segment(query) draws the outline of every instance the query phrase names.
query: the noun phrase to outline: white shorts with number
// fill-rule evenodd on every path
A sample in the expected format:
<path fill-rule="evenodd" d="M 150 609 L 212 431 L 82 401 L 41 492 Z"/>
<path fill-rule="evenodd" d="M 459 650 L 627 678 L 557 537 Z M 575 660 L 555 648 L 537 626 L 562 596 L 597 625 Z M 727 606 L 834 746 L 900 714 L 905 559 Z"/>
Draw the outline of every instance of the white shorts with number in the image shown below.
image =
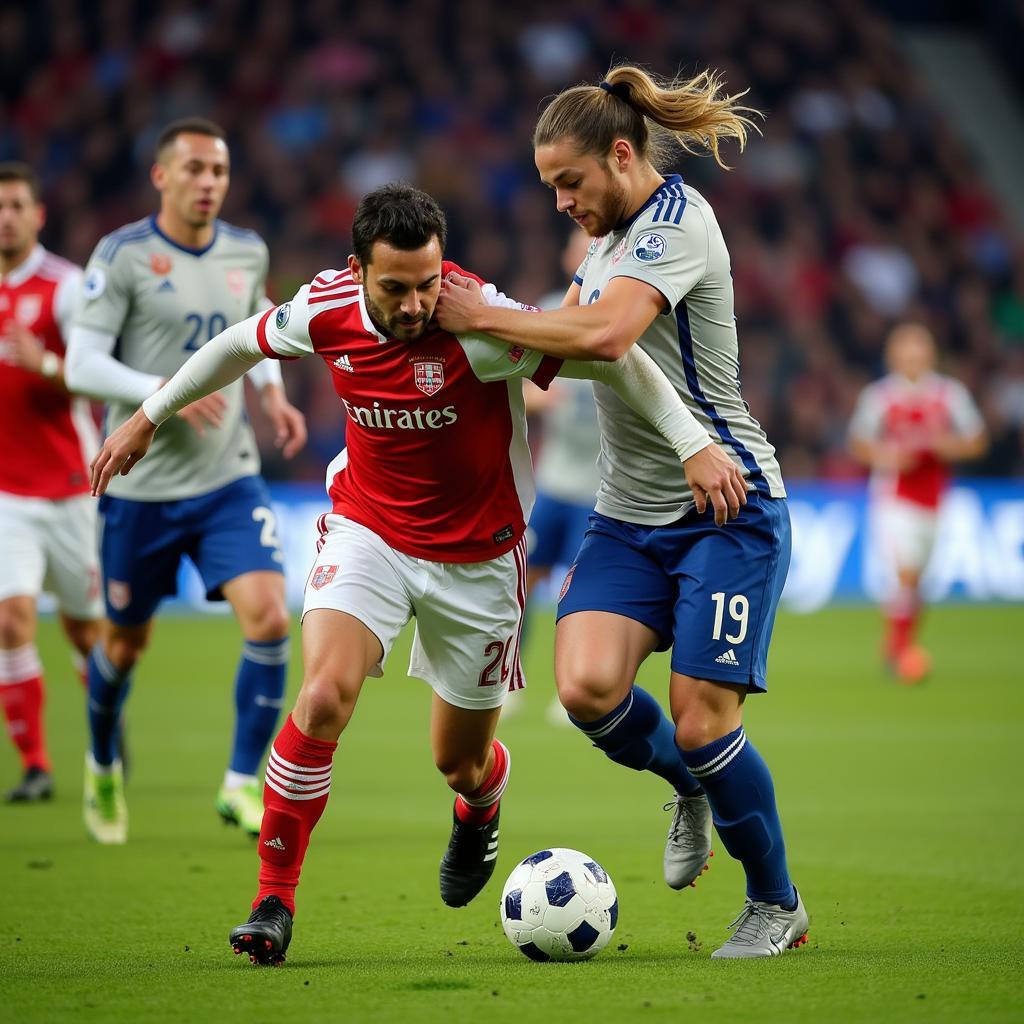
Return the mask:
<path fill-rule="evenodd" d="M 0 493 L 0 599 L 21 596 L 37 597 L 44 590 L 55 594 L 61 612 L 74 619 L 96 619 L 104 615 L 100 591 L 97 541 L 97 503 L 90 494 L 58 501 Z"/>
<path fill-rule="evenodd" d="M 894 498 L 880 499 L 877 509 L 877 528 L 887 556 L 901 569 L 922 572 L 927 564 L 934 546 L 936 534 L 937 511 L 905 500 Z"/>
<path fill-rule="evenodd" d="M 442 699 L 460 708 L 485 710 L 501 706 L 509 690 L 525 686 L 519 655 L 526 586 L 525 540 L 511 551 L 490 561 L 475 563 L 441 563 L 410 557 L 391 548 L 373 531 L 333 513 L 322 518 L 321 547 L 306 584 L 303 615 L 316 608 L 344 611 L 363 622 L 378 638 L 385 653 L 372 675 L 378 676 L 398 634 L 413 616 L 417 621 L 408 674 L 427 681 Z"/>

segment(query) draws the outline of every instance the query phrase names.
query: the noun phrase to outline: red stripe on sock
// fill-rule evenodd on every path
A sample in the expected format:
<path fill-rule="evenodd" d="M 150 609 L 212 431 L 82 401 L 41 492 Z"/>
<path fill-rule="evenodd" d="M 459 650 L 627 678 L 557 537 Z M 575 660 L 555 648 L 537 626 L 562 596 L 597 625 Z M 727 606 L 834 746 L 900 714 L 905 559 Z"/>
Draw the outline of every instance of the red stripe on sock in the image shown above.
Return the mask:
<path fill-rule="evenodd" d="M 41 675 L 16 682 L 0 685 L 0 701 L 7 724 L 7 731 L 18 751 L 25 769 L 36 767 L 49 772 L 51 767 L 46 748 L 42 711 L 45 701 L 45 687 Z"/>
<path fill-rule="evenodd" d="M 295 892 L 312 831 L 325 809 L 329 794 L 309 800 L 290 799 L 264 784 L 264 814 L 258 842 L 260 860 L 259 887 L 253 908 L 267 895 L 277 895 L 291 913 L 295 914 Z M 290 714 L 272 746 L 277 757 L 299 767 L 324 769 L 330 766 L 337 743 L 307 736 L 297 729 Z"/>
<path fill-rule="evenodd" d="M 499 741 L 493 740 L 494 759 L 492 769 L 485 780 L 477 789 L 466 795 L 469 800 L 479 801 L 487 798 L 488 794 L 493 793 L 493 799 L 484 805 L 473 806 L 461 795 L 456 797 L 455 812 L 461 822 L 468 824 L 484 824 L 491 820 L 498 811 L 501 797 L 505 787 L 502 783 L 507 783 L 506 774 L 508 763 L 507 751 Z"/>

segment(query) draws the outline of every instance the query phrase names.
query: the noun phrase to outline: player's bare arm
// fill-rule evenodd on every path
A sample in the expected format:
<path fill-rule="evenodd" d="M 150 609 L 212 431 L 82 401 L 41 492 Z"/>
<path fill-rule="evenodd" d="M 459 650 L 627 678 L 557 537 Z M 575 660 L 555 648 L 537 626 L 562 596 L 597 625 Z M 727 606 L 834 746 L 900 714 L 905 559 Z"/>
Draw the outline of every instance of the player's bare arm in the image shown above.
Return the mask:
<path fill-rule="evenodd" d="M 127 475 L 133 466 L 144 457 L 151 446 L 157 427 L 140 408 L 133 416 L 107 437 L 102 447 L 90 464 L 90 482 L 92 494 L 97 497 L 104 494 L 111 478 L 116 474 Z"/>
<path fill-rule="evenodd" d="M 556 310 L 533 313 L 487 305 L 474 281 L 457 275 L 450 275 L 443 283 L 434 318 L 442 327 L 454 333 L 483 332 L 505 341 L 561 358 L 612 361 L 622 356 L 664 308 L 665 300 L 657 290 L 640 281 L 624 277 L 613 279 L 597 301 L 586 305 L 564 305 Z"/>
<path fill-rule="evenodd" d="M 578 297 L 578 286 L 573 283 L 560 310 L 537 313 L 489 305 L 475 280 L 451 273 L 443 285 L 435 316 L 448 330 L 490 334 L 502 340 L 545 351 L 550 351 L 529 330 L 532 321 L 550 322 L 552 318 L 573 317 L 604 305 L 605 297 L 585 308 L 572 304 Z M 714 507 L 716 524 L 720 526 L 737 516 L 746 499 L 747 484 L 739 468 L 703 430 L 698 429 L 703 443 L 688 446 L 682 451 L 677 447 L 698 511 L 703 515 L 709 502 Z M 649 387 L 660 385 L 672 392 L 673 404 L 685 416 L 692 428 L 698 426 L 651 359 L 641 349 L 633 350 L 633 342 L 660 312 L 665 300 L 657 290 L 642 282 L 618 277 L 605 292 L 610 295 L 609 308 L 624 311 L 617 328 L 625 338 L 632 331 L 632 339 L 614 359 L 621 360 L 628 354 L 643 357 L 645 368 L 661 379 L 652 378 Z M 599 365 L 607 365 L 607 360 L 596 360 L 592 354 L 564 356 L 578 363 L 565 365 L 561 374 L 602 380 Z M 450 323 L 491 323 L 488 315 L 493 311 L 509 314 L 515 318 L 504 335 L 487 327 L 471 326 L 464 328 L 451 327 Z M 646 419 L 652 419 L 650 411 L 639 407 L 620 391 L 620 396 Z M 444 302 L 449 302 L 450 322 L 441 311 Z M 551 351 L 562 355 L 562 346 L 553 346 Z M 665 424 L 655 423 L 666 438 Z M 677 424 L 679 431 L 686 433 L 687 424 Z M 626 305 L 627 299 L 636 303 L 631 308 Z M 482 306 L 487 314 L 475 312 Z M 541 338 L 546 342 L 553 334 Z"/>
<path fill-rule="evenodd" d="M 941 461 L 952 463 L 971 460 L 982 456 L 988 448 L 988 439 L 985 432 L 978 432 L 967 436 L 951 433 L 944 433 L 937 438 L 933 446 L 934 453 Z"/>
<path fill-rule="evenodd" d="M 281 386 L 274 383 L 268 383 L 259 391 L 262 410 L 274 427 L 275 435 L 274 443 L 286 460 L 295 456 L 305 445 L 308 436 L 304 414 L 289 402 Z"/>

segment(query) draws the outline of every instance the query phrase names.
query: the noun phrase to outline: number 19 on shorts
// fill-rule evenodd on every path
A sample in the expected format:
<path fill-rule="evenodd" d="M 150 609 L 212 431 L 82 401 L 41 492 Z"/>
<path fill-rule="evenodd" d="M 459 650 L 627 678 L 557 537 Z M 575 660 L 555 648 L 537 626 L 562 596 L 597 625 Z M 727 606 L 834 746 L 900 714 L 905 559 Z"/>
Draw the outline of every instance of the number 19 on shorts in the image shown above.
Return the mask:
<path fill-rule="evenodd" d="M 724 638 L 730 644 L 741 644 L 747 635 L 749 616 L 749 600 L 744 594 L 736 594 L 729 597 L 723 592 L 717 592 L 710 595 L 715 608 L 715 615 L 712 636 L 713 640 L 718 641 L 722 639 L 723 628 L 729 629 Z M 727 625 L 724 621 L 726 609 L 731 620 Z"/>

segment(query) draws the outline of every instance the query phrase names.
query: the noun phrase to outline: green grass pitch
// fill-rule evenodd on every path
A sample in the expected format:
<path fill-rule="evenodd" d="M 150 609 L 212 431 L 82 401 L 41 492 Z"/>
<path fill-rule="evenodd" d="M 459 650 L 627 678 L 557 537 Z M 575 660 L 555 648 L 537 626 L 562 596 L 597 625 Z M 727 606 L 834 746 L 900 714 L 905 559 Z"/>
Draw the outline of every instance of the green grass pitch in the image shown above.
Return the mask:
<path fill-rule="evenodd" d="M 530 686 L 500 731 L 513 753 L 512 781 L 503 807 L 501 855 L 495 877 L 470 908 L 449 910 L 438 899 L 437 867 L 450 827 L 450 795 L 431 763 L 427 735 L 428 689 L 404 676 L 408 637 L 394 653 L 387 680 L 370 681 L 336 758 L 333 795 L 312 844 L 301 884 L 295 935 L 285 968 L 258 970 L 231 954 L 226 933 L 248 913 L 257 867 L 254 843 L 218 820 L 212 802 L 226 758 L 237 635 L 232 620 L 164 618 L 137 678 L 129 716 L 135 768 L 129 787 L 130 841 L 124 848 L 99 848 L 86 840 L 79 816 L 85 711 L 53 622 L 41 624 L 41 647 L 50 678 L 49 724 L 59 794 L 49 806 L 0 806 L 0 1019 L 15 1024 L 58 1021 L 532 1021 L 994 1021 L 1022 1020 L 1024 790 L 1020 739 L 1024 692 L 1018 645 L 1024 625 L 1021 607 L 942 607 L 930 613 L 923 637 L 937 664 L 929 683 L 909 690 L 884 677 L 877 662 L 878 620 L 873 609 L 835 609 L 809 617 L 782 615 L 777 626 L 770 669 L 771 694 L 748 702 L 747 730 L 773 768 L 793 873 L 813 919 L 808 945 L 765 963 L 717 963 L 708 958 L 742 904 L 742 874 L 721 847 L 698 888 L 675 894 L 661 881 L 665 786 L 609 763 L 572 730 L 548 724 L 552 627 L 544 612 L 534 619 L 527 664 Z M 581 848 L 606 866 L 619 890 L 620 920 L 611 944 L 596 960 L 578 965 L 533 964 L 507 944 L 497 919 L 502 880 L 521 857 L 552 844 Z M 655 657 L 645 667 L 640 682 L 664 696 L 667 662 Z M 17 760 L 6 741 L 0 752 L 0 782 L 14 782 Z M 297 644 L 289 683 L 292 698 L 301 675 Z"/>

